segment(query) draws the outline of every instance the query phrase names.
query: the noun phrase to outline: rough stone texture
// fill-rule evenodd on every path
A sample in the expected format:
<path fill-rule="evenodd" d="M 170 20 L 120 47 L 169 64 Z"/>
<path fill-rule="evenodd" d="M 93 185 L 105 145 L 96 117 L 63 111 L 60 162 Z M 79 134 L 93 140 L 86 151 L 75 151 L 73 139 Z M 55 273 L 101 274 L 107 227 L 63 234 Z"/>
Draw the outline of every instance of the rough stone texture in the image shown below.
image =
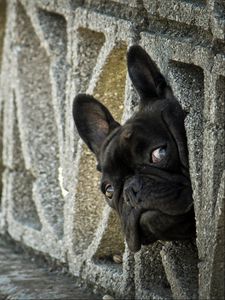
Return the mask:
<path fill-rule="evenodd" d="M 2 196 L 0 202 L 0 232 L 9 234 L 14 239 L 67 265 L 71 273 L 105 290 L 108 294 L 124 298 L 150 299 L 224 299 L 224 163 L 225 147 L 224 143 L 225 95 L 225 6 L 222 1 L 210 0 L 150 0 L 117 1 L 67 0 L 63 1 L 29 0 L 0 0 L 0 71 L 0 142 L 2 139 L 3 157 L 1 169 L 2 181 Z M 127 75 L 125 56 L 128 47 L 137 42 L 145 48 L 167 76 L 176 95 L 187 115 L 185 123 L 188 141 L 190 169 L 194 196 L 197 231 L 197 240 L 189 243 L 159 243 L 143 248 L 135 256 L 128 250 L 121 234 L 120 225 L 116 216 L 106 204 L 98 189 L 99 174 L 95 170 L 95 162 L 92 155 L 80 141 L 72 120 L 71 108 L 74 96 L 79 92 L 87 92 L 93 94 L 109 107 L 118 121 L 125 121 L 136 108 L 138 98 Z M 117 264 L 113 259 L 114 254 L 123 255 L 123 263 Z"/>
<path fill-rule="evenodd" d="M 93 293 L 88 287 L 83 284 L 77 282 L 72 278 L 65 274 L 65 267 L 60 268 L 52 263 L 52 267 L 45 259 L 27 253 L 18 247 L 15 250 L 15 245 L 0 240 L 0 262 L 1 266 L 0 271 L 0 299 L 3 300 L 9 299 L 13 300 L 20 299 L 20 300 L 43 299 L 81 300 L 96 300 L 101 298 L 101 296 Z"/>

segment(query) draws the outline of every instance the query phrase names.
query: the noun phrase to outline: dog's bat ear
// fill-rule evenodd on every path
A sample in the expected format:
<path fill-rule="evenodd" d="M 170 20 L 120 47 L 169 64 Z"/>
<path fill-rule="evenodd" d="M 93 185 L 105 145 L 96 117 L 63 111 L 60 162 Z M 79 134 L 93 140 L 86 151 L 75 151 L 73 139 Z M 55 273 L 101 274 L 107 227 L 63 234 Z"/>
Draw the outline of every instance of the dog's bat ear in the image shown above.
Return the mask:
<path fill-rule="evenodd" d="M 107 108 L 93 97 L 89 95 L 83 94 L 78 94 L 75 98 L 73 104 L 73 117 L 79 134 L 83 140 L 87 145 L 90 149 L 98 158 L 99 151 L 102 144 L 105 139 L 110 132 L 119 125 L 113 118 Z"/>
<path fill-rule="evenodd" d="M 172 98 L 173 96 L 172 90 L 166 81 L 164 77 L 160 72 L 157 66 L 147 53 L 141 46 L 137 45 L 132 45 L 127 54 L 127 58 L 128 70 L 130 78 L 133 84 L 140 96 L 142 104 L 147 104 L 151 99 L 164 98 Z"/>
<path fill-rule="evenodd" d="M 184 123 L 185 114 L 178 102 L 174 101 L 172 104 L 170 101 L 170 105 L 167 105 L 165 109 L 162 112 L 162 118 L 164 121 L 167 127 L 171 133 L 174 140 L 176 142 L 182 169 L 184 175 L 189 176 L 189 172 L 188 153 L 187 142 L 185 130 Z"/>

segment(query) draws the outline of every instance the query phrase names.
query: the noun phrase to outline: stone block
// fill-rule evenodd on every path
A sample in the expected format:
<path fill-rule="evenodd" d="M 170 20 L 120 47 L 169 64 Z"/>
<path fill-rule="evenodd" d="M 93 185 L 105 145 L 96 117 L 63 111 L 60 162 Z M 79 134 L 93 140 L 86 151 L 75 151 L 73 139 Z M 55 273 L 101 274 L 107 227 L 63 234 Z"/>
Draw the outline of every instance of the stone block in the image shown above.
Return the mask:
<path fill-rule="evenodd" d="M 7 2 L 7 11 L 5 1 L 0 1 L 0 62 L 0 141 L 3 160 L 0 167 L 2 179 L 2 196 L 0 202 L 0 233 L 7 232 L 14 239 L 67 265 L 72 274 L 115 297 L 143 299 L 222 299 L 224 294 L 224 117 L 225 82 L 224 7 L 221 1 L 190 0 L 118 1 L 62 0 L 49 1 L 43 0 L 12 0 Z M 189 152 L 190 173 L 192 182 L 197 230 L 196 241 L 167 243 L 158 242 L 142 249 L 135 255 L 130 252 L 123 238 L 118 217 L 107 205 L 98 188 L 100 175 L 96 170 L 94 157 L 79 139 L 72 117 L 72 103 L 75 96 L 79 92 L 92 94 L 108 107 L 116 119 L 122 123 L 133 114 L 138 104 L 138 97 L 127 75 L 126 52 L 131 44 L 141 44 L 153 58 L 167 77 L 178 100 L 187 114 L 185 122 Z"/>

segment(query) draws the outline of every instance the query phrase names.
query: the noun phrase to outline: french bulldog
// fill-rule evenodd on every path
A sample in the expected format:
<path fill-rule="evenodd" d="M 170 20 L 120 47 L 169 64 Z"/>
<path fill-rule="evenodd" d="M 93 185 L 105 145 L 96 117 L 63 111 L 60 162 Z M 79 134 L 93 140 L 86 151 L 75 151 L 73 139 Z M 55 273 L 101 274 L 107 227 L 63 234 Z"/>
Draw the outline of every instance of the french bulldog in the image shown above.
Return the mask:
<path fill-rule="evenodd" d="M 168 241 L 189 239 L 195 236 L 195 222 L 191 183 L 189 173 L 187 143 L 184 125 L 185 114 L 180 105 L 174 96 L 171 88 L 155 63 L 140 45 L 132 45 L 127 54 L 127 64 L 129 76 L 140 98 L 139 110 L 122 125 L 116 122 L 106 107 L 92 96 L 85 94 L 79 94 L 75 97 L 73 105 L 73 116 L 79 135 L 95 155 L 97 160 L 97 168 L 102 174 L 100 188 L 110 206 L 118 213 L 122 227 L 129 249 L 134 252 L 138 251 L 142 245 L 147 245 L 158 240 Z"/>

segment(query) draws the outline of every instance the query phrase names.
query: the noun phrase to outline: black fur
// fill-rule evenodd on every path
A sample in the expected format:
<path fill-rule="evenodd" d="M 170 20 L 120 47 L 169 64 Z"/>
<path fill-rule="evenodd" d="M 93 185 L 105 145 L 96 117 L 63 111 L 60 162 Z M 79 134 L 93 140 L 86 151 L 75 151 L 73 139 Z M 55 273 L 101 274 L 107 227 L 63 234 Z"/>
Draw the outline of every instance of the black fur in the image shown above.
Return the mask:
<path fill-rule="evenodd" d="M 140 110 L 122 126 L 114 120 L 108 109 L 91 96 L 83 94 L 78 95 L 74 100 L 73 115 L 79 134 L 91 150 L 95 153 L 99 169 L 102 173 L 101 189 L 104 194 L 109 195 L 107 191 L 111 192 L 110 197 L 106 199 L 110 206 L 116 210 L 121 220 L 122 226 L 129 248 L 134 252 L 139 250 L 142 244 L 149 244 L 159 239 L 164 240 L 178 240 L 192 238 L 195 234 L 195 225 L 192 192 L 188 164 L 188 155 L 184 123 L 184 114 L 180 105 L 173 95 L 172 90 L 159 70 L 148 54 L 139 46 L 134 45 L 130 48 L 127 55 L 128 71 L 133 84 L 140 95 Z M 164 154 L 163 159 L 155 161 L 158 151 Z"/>

